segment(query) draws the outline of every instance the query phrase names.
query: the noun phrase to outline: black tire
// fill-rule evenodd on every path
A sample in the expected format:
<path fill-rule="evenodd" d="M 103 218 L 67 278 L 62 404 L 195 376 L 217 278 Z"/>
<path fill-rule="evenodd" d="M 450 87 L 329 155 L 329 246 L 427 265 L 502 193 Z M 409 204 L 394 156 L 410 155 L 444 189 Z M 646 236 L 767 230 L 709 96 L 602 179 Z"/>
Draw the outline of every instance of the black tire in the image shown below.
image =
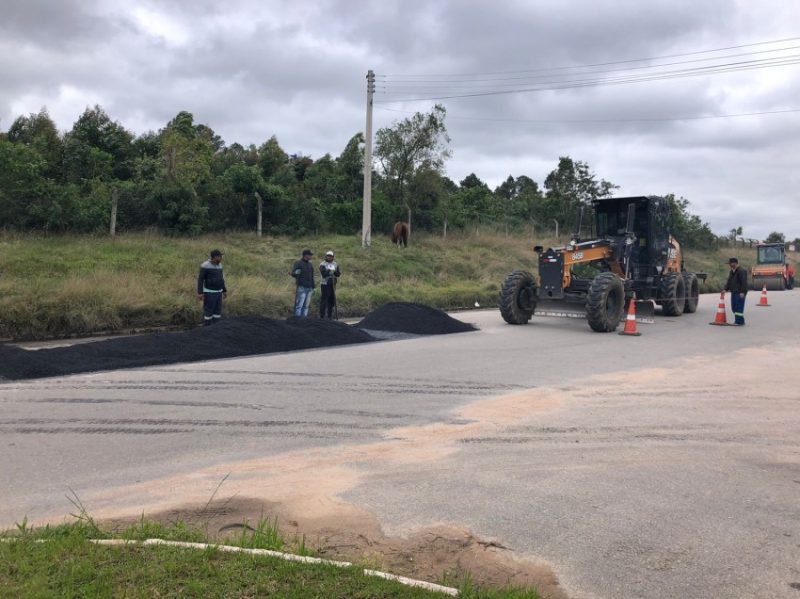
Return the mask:
<path fill-rule="evenodd" d="M 787 288 L 786 279 L 781 276 L 779 283 L 779 289 L 777 290 L 783 291 Z"/>
<path fill-rule="evenodd" d="M 613 332 L 618 326 L 624 313 L 625 301 L 624 285 L 621 279 L 613 273 L 607 272 L 598 275 L 593 279 L 588 292 L 586 305 L 588 325 L 596 332 Z"/>
<path fill-rule="evenodd" d="M 684 312 L 685 298 L 685 288 L 683 276 L 679 273 L 668 273 L 661 278 L 659 286 L 659 299 L 665 316 L 679 316 Z"/>
<path fill-rule="evenodd" d="M 517 270 L 509 274 L 503 283 L 500 293 L 500 309 L 503 319 L 510 324 L 526 324 L 531 318 L 534 312 L 538 298 L 535 281 L 532 275 L 527 271 Z"/>
<path fill-rule="evenodd" d="M 683 312 L 689 314 L 696 313 L 699 301 L 699 283 L 695 274 L 687 272 L 683 274 L 684 287 L 686 299 L 685 300 Z"/>

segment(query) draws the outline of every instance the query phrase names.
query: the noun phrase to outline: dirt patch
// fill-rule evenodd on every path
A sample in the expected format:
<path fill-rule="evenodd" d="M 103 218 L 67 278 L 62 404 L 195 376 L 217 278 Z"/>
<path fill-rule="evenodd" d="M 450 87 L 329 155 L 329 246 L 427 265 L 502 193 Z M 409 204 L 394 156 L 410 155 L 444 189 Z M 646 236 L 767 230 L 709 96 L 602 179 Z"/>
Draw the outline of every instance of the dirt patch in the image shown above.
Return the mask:
<path fill-rule="evenodd" d="M 552 570 L 546 563 L 514 557 L 511 549 L 491 540 L 480 539 L 466 530 L 447 526 L 434 526 L 417 531 L 405 538 L 385 536 L 375 516 L 347 505 L 325 517 L 310 518 L 299 515 L 285 504 L 238 497 L 213 501 L 209 504 L 181 507 L 146 516 L 148 520 L 169 524 L 185 522 L 202 529 L 213 539 L 237 538 L 248 526 L 255 527 L 262 518 L 276 519 L 287 543 L 304 538 L 306 546 L 315 551 L 319 557 L 356 563 L 365 567 L 440 584 L 443 580 L 454 585 L 468 572 L 472 581 L 479 585 L 494 588 L 510 585 L 535 587 L 544 596 L 554 599 L 563 599 L 567 597 Z M 115 529 L 121 529 L 137 523 L 137 518 L 111 520 L 104 523 Z"/>
<path fill-rule="evenodd" d="M 0 345 L 0 380 L 16 380 L 66 375 L 80 373 L 200 361 L 370 342 L 376 340 L 365 329 L 389 331 L 416 334 L 439 334 L 475 330 L 472 326 L 457 321 L 442 311 L 417 304 L 392 303 L 379 308 L 365 318 L 366 325 L 351 326 L 342 322 L 312 318 L 279 320 L 253 316 L 224 319 L 215 325 L 179 332 L 161 332 L 30 351 L 8 344 Z"/>

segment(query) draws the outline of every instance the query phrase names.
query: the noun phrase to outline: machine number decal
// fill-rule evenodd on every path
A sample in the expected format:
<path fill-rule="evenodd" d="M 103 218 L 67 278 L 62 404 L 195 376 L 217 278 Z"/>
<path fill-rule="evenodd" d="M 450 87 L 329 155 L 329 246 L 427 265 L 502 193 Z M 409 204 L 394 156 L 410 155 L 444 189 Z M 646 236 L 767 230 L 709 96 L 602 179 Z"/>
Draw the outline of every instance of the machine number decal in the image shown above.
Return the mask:
<path fill-rule="evenodd" d="M 580 260 L 584 257 L 584 252 L 580 251 L 582 252 L 574 252 L 572 255 L 572 261 L 574 262 Z"/>
<path fill-rule="evenodd" d="M 669 248 L 668 253 L 668 258 L 671 259 L 676 259 L 677 255 L 677 252 L 675 248 Z"/>

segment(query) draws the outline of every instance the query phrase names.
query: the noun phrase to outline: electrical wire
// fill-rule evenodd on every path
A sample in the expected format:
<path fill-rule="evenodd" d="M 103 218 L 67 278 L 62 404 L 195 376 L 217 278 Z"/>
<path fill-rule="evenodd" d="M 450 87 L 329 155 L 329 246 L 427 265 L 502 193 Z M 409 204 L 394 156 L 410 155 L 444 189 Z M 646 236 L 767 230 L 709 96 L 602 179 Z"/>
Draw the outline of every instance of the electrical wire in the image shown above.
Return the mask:
<path fill-rule="evenodd" d="M 594 71 L 585 70 L 596 67 L 628 64 L 656 59 L 640 59 L 526 71 L 511 72 L 540 73 L 523 77 L 508 77 L 466 80 L 441 80 L 424 80 L 392 79 L 384 74 L 376 85 L 376 93 L 395 98 L 375 99 L 375 103 L 393 103 L 502 95 L 648 82 L 788 66 L 800 64 L 800 54 L 787 53 L 800 47 L 796 45 L 711 58 L 694 58 L 687 60 L 617 69 Z M 690 56 L 736 48 L 793 40 L 800 38 L 789 38 L 782 40 L 675 55 L 661 59 L 680 56 Z M 782 53 L 778 56 L 756 57 L 760 55 Z M 730 61 L 735 58 L 747 58 L 747 60 Z M 714 60 L 712 64 L 696 65 Z M 553 71 L 566 71 L 556 75 Z M 495 75 L 510 73 L 489 73 Z"/>
<path fill-rule="evenodd" d="M 800 107 L 782 110 L 753 112 L 732 114 L 673 117 L 630 118 L 620 119 L 538 119 L 534 120 L 524 119 L 465 117 L 447 115 L 447 120 L 457 120 L 530 124 L 588 123 L 615 123 L 638 122 L 668 122 L 700 120 L 732 118 L 767 115 L 794 113 L 800 113 Z M 411 114 L 415 111 L 410 111 L 381 107 L 381 110 L 390 112 Z"/>

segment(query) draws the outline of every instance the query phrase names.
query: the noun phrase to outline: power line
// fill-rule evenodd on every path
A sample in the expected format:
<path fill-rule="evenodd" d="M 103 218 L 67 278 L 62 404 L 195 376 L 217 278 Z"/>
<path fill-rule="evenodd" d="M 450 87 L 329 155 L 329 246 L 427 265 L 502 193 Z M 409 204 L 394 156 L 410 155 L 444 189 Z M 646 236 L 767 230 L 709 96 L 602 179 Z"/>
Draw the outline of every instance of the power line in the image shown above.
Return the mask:
<path fill-rule="evenodd" d="M 800 112 L 800 107 L 791 109 L 719 115 L 711 115 L 676 117 L 627 118 L 623 119 L 539 119 L 535 120 L 521 119 L 466 117 L 453 116 L 448 114 L 447 119 L 452 120 L 481 121 L 486 122 L 501 122 L 531 124 L 585 123 L 614 123 L 637 122 L 667 122 L 732 118 L 779 114 L 796 113 Z M 413 114 L 413 111 L 394 109 L 384 107 L 380 110 L 391 112 Z"/>
<path fill-rule="evenodd" d="M 489 79 L 456 80 L 440 82 L 450 87 L 459 87 L 452 84 L 479 84 L 488 82 L 503 86 L 519 85 L 517 82 L 532 79 L 540 79 L 546 75 Z M 652 69 L 658 67 L 675 66 L 709 61 L 709 58 L 696 59 L 651 65 L 643 65 L 624 70 L 620 69 L 597 71 L 588 71 L 584 73 L 574 73 L 574 75 L 596 75 L 626 72 L 631 70 Z M 800 46 L 791 46 L 773 50 L 727 55 L 718 59 L 737 58 L 751 56 L 779 51 L 783 52 L 800 49 Z M 421 81 L 394 80 L 384 82 L 388 85 L 399 87 L 410 86 L 418 86 L 428 83 L 438 83 L 434 81 L 429 82 Z M 785 56 L 762 59 L 768 61 L 789 58 Z M 489 87 L 480 85 L 468 85 L 464 87 Z M 571 67 L 575 69 L 590 68 L 581 66 Z M 514 83 L 498 84 L 498 82 L 509 81 Z M 564 74 L 565 78 L 573 74 Z"/>
<path fill-rule="evenodd" d="M 787 38 L 782 40 L 735 46 L 698 52 L 676 54 L 659 58 L 639 59 L 525 71 L 517 71 L 505 73 L 539 73 L 522 77 L 513 77 L 465 80 L 392 80 L 385 75 L 377 87 L 381 94 L 396 97 L 375 101 L 380 103 L 421 101 L 527 93 L 609 85 L 618 85 L 735 72 L 800 64 L 800 54 L 786 54 L 792 50 L 797 50 L 800 46 L 791 46 L 733 54 L 711 58 L 707 57 L 657 64 L 637 66 L 621 69 L 587 71 L 587 69 L 685 56 L 696 56 L 701 54 L 796 40 L 800 38 Z M 664 67 L 681 67 L 715 60 L 713 64 L 664 70 Z M 733 58 L 748 58 L 749 60 L 729 61 Z M 773 56 L 754 58 L 764 54 L 772 54 Z M 417 77 L 434 77 L 422 75 Z M 503 73 L 488 73 L 494 75 Z"/>
<path fill-rule="evenodd" d="M 705 50 L 673 54 L 655 57 L 632 59 L 599 63 L 595 63 L 579 66 L 561 66 L 530 70 L 487 72 L 486 73 L 439 75 L 434 74 L 406 75 L 375 75 L 378 77 L 399 76 L 440 77 L 463 77 L 505 74 L 532 73 L 557 70 L 626 64 L 649 61 L 711 53 L 743 48 L 788 42 L 799 41 L 800 37 L 791 37 L 782 39 L 730 46 L 714 49 Z"/>
<path fill-rule="evenodd" d="M 422 101 L 502 95 L 531 92 L 562 90 L 567 89 L 636 83 L 663 80 L 691 77 L 714 74 L 738 72 L 773 67 L 800 64 L 800 55 L 781 59 L 770 59 L 766 61 L 747 61 L 687 69 L 652 73 L 622 77 L 602 79 L 577 79 L 579 80 L 545 82 L 532 86 L 506 90 L 475 91 L 468 93 L 454 93 L 431 91 L 427 95 L 422 90 L 403 92 L 399 92 L 408 95 L 425 95 L 425 97 L 400 98 L 393 100 L 376 100 L 376 103 Z"/>

